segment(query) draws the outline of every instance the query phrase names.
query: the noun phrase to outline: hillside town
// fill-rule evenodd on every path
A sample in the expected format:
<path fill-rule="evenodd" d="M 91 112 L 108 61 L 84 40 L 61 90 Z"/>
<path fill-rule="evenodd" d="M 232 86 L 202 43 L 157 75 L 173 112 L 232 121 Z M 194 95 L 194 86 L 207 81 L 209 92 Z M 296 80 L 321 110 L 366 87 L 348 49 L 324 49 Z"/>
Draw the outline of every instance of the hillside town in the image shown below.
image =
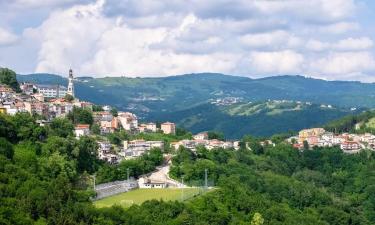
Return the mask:
<path fill-rule="evenodd" d="M 287 140 L 296 148 L 299 149 L 303 149 L 307 148 L 312 149 L 315 147 L 328 147 L 339 146 L 342 151 L 346 153 L 356 153 L 363 149 L 375 150 L 375 135 L 368 133 L 360 134 L 348 133 L 334 134 L 336 133 L 326 131 L 324 128 L 313 128 L 309 129 L 300 130 L 298 136 L 292 137 Z"/>
<path fill-rule="evenodd" d="M 130 112 L 117 112 L 115 116 L 111 111 L 113 107 L 107 106 L 103 106 L 101 111 L 93 111 L 94 104 L 86 101 L 82 101 L 75 97 L 73 69 L 69 69 L 68 88 L 61 85 L 48 85 L 28 83 L 22 83 L 20 86 L 22 93 L 17 93 L 9 87 L 5 85 L 0 85 L 0 113 L 4 113 L 14 115 L 19 112 L 25 112 L 38 115 L 42 118 L 37 122 L 42 126 L 49 123 L 55 118 L 66 117 L 75 107 L 85 109 L 92 111 L 94 123 L 98 125 L 100 130 L 100 135 L 104 136 L 120 130 L 123 130 L 131 134 L 148 133 L 156 133 L 158 132 L 172 135 L 176 135 L 176 125 L 171 122 L 165 122 L 158 124 L 154 122 L 139 122 L 137 115 Z M 166 146 L 176 150 L 182 147 L 195 151 L 200 145 L 209 150 L 216 148 L 222 148 L 227 149 L 232 148 L 236 150 L 240 148 L 240 141 L 226 141 L 215 139 L 209 139 L 208 132 L 202 132 L 195 135 L 190 139 L 185 139 L 169 143 L 158 140 L 147 140 L 139 139 L 135 140 L 123 141 L 122 146 L 118 147 L 114 151 L 114 147 L 108 140 L 98 141 L 99 149 L 99 158 L 113 164 L 117 164 L 122 160 L 130 159 L 139 157 L 154 148 L 164 149 Z M 339 146 L 345 153 L 354 153 L 358 152 L 362 149 L 375 149 L 375 135 L 369 134 L 352 134 L 348 133 L 336 134 L 327 131 L 322 128 L 302 129 L 298 135 L 287 139 L 295 148 L 301 150 L 306 148 Z M 76 124 L 74 131 L 76 138 L 93 134 L 89 124 Z M 260 141 L 261 146 L 267 144 L 267 141 Z M 66 97 L 71 95 L 71 99 Z"/>
<path fill-rule="evenodd" d="M 94 104 L 86 101 L 79 100 L 75 95 L 74 80 L 75 80 L 72 69 L 70 69 L 68 78 L 68 87 L 57 85 L 47 85 L 28 83 L 22 83 L 20 86 L 22 93 L 17 93 L 9 87 L 5 85 L 0 85 L 0 113 L 4 113 L 14 115 L 17 113 L 28 113 L 41 117 L 37 121 L 42 127 L 49 123 L 55 118 L 63 118 L 73 111 L 74 108 L 87 109 L 92 112 L 93 120 L 94 124 L 98 125 L 100 130 L 100 136 L 104 137 L 103 140 L 98 141 L 99 150 L 98 154 L 99 158 L 112 164 L 117 164 L 123 160 L 137 158 L 154 148 L 164 149 L 166 142 L 158 140 L 145 140 L 141 139 L 124 141 L 121 147 L 115 146 L 108 141 L 104 136 L 122 130 L 130 134 L 151 133 L 162 133 L 168 135 L 176 135 L 176 124 L 167 121 L 159 124 L 152 122 L 140 123 L 136 114 L 129 112 L 118 112 L 114 115 L 110 106 L 103 106 L 101 111 L 93 111 Z M 203 132 L 196 135 L 191 139 L 180 140 L 176 142 L 168 143 L 172 149 L 177 149 L 182 146 L 193 151 L 199 146 L 203 146 L 210 150 L 214 148 L 239 148 L 239 141 L 223 141 L 215 139 L 209 140 L 207 132 Z M 76 138 L 92 135 L 92 124 L 75 124 L 74 133 Z"/>

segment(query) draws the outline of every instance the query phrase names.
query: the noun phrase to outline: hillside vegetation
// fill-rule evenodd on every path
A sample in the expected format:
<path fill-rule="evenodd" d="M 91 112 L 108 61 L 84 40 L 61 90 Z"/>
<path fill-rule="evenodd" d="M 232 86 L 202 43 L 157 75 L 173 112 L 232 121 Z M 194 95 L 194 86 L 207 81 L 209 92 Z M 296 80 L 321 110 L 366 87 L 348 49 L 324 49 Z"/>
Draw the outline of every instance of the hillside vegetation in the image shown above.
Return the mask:
<path fill-rule="evenodd" d="M 329 81 L 307 78 L 300 76 L 280 76 L 256 79 L 218 74 L 203 73 L 177 76 L 152 78 L 107 77 L 95 79 L 88 77 L 76 78 L 76 94 L 78 98 L 98 104 L 114 106 L 120 110 L 126 110 L 136 113 L 141 120 L 148 121 L 155 120 L 159 121 L 170 120 L 195 132 L 210 130 L 217 130 L 223 132 L 230 138 L 237 138 L 247 133 L 259 136 L 294 130 L 324 124 L 328 121 L 351 113 L 350 108 L 357 108 L 353 113 L 361 112 L 362 109 L 375 107 L 375 84 L 368 84 L 357 82 Z M 50 84 L 57 83 L 66 85 L 66 79 L 59 76 L 47 74 L 35 74 L 31 75 L 19 75 L 18 80 L 23 81 L 30 81 L 38 83 Z M 229 107 L 210 105 L 211 102 L 224 99 L 229 97 L 236 98 L 241 102 Z M 317 105 L 310 106 L 295 105 L 295 101 L 310 102 Z M 278 105 L 267 101 L 270 100 L 285 100 L 294 101 L 294 103 L 284 102 Z M 322 109 L 319 104 L 332 105 L 332 109 Z"/>
<path fill-rule="evenodd" d="M 201 131 L 213 130 L 222 131 L 227 138 L 239 138 L 246 134 L 251 134 L 257 136 L 270 136 L 273 134 L 291 131 L 297 131 L 301 129 L 316 126 L 321 126 L 331 120 L 340 118 L 345 115 L 353 113 L 352 111 L 336 108 L 321 107 L 321 105 L 292 102 L 266 101 L 267 102 L 245 103 L 240 103 L 227 106 L 218 106 L 210 104 L 204 104 L 188 109 L 170 113 L 165 112 L 155 113 L 149 118 L 156 120 L 170 120 L 187 129 L 191 130 L 193 133 Z"/>
<path fill-rule="evenodd" d="M 375 223 L 375 152 L 369 151 L 347 155 L 337 148 L 325 148 L 300 152 L 283 143 L 272 146 L 261 147 L 254 139 L 247 137 L 243 139 L 240 150 L 226 149 L 214 149 L 210 151 L 204 148 L 199 148 L 196 154 L 182 147 L 174 153 L 170 175 L 178 180 L 183 177 L 187 184 L 203 185 L 204 179 L 204 171 L 208 169 L 208 184 L 217 186 L 215 190 L 186 202 L 150 200 L 127 208 L 119 206 L 96 208 L 91 199 L 95 194 L 92 190 L 92 182 L 91 177 L 95 174 L 102 177 L 114 177 L 124 179 L 127 169 L 131 169 L 132 176 L 136 173 L 146 173 L 155 169 L 156 162 L 160 163 L 161 155 L 160 150 L 156 150 L 134 161 L 128 159 L 119 165 L 109 165 L 97 159 L 97 145 L 93 137 L 82 137 L 78 140 L 72 137 L 72 126 L 66 126 L 70 121 L 60 119 L 45 127 L 40 127 L 29 114 L 20 114 L 9 116 L 0 114 L 0 224 L 12 225 L 25 224 L 71 225 L 78 224 L 112 225 L 116 224 L 133 225 L 165 225 L 188 224 L 213 225 L 254 224 L 254 221 L 263 221 L 263 225 L 370 225 Z M 249 141 L 253 150 L 247 149 L 243 143 Z"/>

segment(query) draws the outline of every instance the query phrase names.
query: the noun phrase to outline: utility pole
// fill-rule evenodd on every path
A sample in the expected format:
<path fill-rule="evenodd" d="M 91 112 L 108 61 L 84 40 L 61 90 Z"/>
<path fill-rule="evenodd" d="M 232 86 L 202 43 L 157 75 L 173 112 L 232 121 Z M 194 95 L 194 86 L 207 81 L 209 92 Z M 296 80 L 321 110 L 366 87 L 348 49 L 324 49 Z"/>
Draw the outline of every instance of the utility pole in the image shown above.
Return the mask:
<path fill-rule="evenodd" d="M 207 189 L 208 188 L 207 175 L 208 170 L 206 168 L 205 171 L 205 188 Z"/>
<path fill-rule="evenodd" d="M 129 168 L 127 168 L 127 182 L 129 182 Z"/>

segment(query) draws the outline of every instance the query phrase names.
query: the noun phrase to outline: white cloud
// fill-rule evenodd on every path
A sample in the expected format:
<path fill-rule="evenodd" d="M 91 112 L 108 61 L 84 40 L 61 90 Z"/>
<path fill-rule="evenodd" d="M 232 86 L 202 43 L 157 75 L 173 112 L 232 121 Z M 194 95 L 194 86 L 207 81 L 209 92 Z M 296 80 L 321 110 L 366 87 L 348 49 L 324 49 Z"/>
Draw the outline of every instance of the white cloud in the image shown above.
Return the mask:
<path fill-rule="evenodd" d="M 308 50 L 321 52 L 324 51 L 330 50 L 331 51 L 359 51 L 368 50 L 372 48 L 373 46 L 373 42 L 370 38 L 366 37 L 356 38 L 349 37 L 349 38 L 339 40 L 336 42 L 332 43 L 328 42 L 324 42 L 317 40 L 311 39 L 306 43 L 306 47 Z"/>
<path fill-rule="evenodd" d="M 251 66 L 259 73 L 266 74 L 284 74 L 288 73 L 293 74 L 297 74 L 301 71 L 301 67 L 304 60 L 304 57 L 300 54 L 296 52 L 288 50 L 283 51 L 273 52 L 253 52 L 250 57 L 251 62 Z"/>
<path fill-rule="evenodd" d="M 334 45 L 334 48 L 338 50 L 350 51 L 357 50 L 365 50 L 369 49 L 373 47 L 373 42 L 370 38 L 366 37 L 361 37 L 363 38 L 349 38 L 340 40 L 337 44 Z"/>
<path fill-rule="evenodd" d="M 296 36 L 285 31 L 278 30 L 266 33 L 248 34 L 245 35 L 240 38 L 242 43 L 246 46 L 253 48 L 279 49 L 282 48 L 282 49 L 289 48 L 293 48 L 297 47 L 301 45 L 301 41 L 299 37 L 296 37 Z"/>
<path fill-rule="evenodd" d="M 16 35 L 5 29 L 0 27 L 0 46 L 5 46 L 13 44 L 16 42 L 17 42 L 18 38 L 17 35 Z"/>
<path fill-rule="evenodd" d="M 270 1 L 248 0 L 169 0 L 128 0 L 124 1 L 110 0 L 48 0 L 44 1 L 28 0 L 16 0 L 12 3 L 0 1 L 0 6 L 6 9 L 0 16 L 5 15 L 0 23 L 0 27 L 12 27 L 12 23 L 26 25 L 26 30 L 14 29 L 12 45 L 1 46 L 1 29 L 0 33 L 0 50 L 12 54 L 6 58 L 0 56 L 1 61 L 9 65 L 16 65 L 14 69 L 34 67 L 36 72 L 48 72 L 66 74 L 68 67 L 73 67 L 78 74 L 95 76 L 106 75 L 158 76 L 196 72 L 220 72 L 239 75 L 295 74 L 300 73 L 326 77 L 326 72 L 338 79 L 359 73 L 358 79 L 363 79 L 370 73 L 373 54 L 373 42 L 370 32 L 364 32 L 361 23 L 355 19 L 358 12 L 358 2 L 351 0 L 313 0 L 309 1 L 291 0 L 274 0 Z M 43 23 L 30 22 L 22 17 L 24 9 L 29 9 L 27 16 L 37 14 L 35 18 Z M 334 69 L 340 62 L 344 62 L 349 58 L 353 60 L 342 68 Z M 361 64 L 356 57 L 365 61 L 369 65 Z M 34 59 L 27 59 L 26 55 Z"/>
<path fill-rule="evenodd" d="M 342 22 L 338 22 L 326 25 L 320 26 L 317 29 L 318 32 L 325 34 L 343 34 L 349 32 L 355 31 L 360 29 L 360 25 L 359 24 L 355 22 L 351 22 L 341 21 Z"/>
<path fill-rule="evenodd" d="M 73 66 L 80 74 L 123 75 L 169 75 L 188 72 L 212 71 L 229 72 L 234 66 L 235 60 L 233 55 L 226 53 L 202 54 L 198 55 L 190 54 L 177 54 L 171 49 L 150 49 L 151 45 L 159 43 L 169 36 L 177 35 L 182 32 L 195 22 L 194 16 L 188 15 L 178 27 L 171 30 L 163 28 L 141 28 L 133 29 L 127 26 L 124 20 L 104 18 L 101 13 L 102 7 L 101 3 L 84 6 L 77 6 L 71 9 L 54 13 L 42 26 L 33 32 L 42 34 L 42 45 L 39 55 L 39 62 L 36 69 L 37 73 L 49 71 L 63 73 L 68 67 Z M 210 38 L 207 43 L 216 43 L 218 39 Z"/>
<path fill-rule="evenodd" d="M 311 69 L 317 73 L 319 72 L 324 74 L 333 75 L 331 76 L 339 75 L 345 78 L 345 76 L 350 76 L 353 74 L 359 74 L 365 72 L 375 72 L 375 60 L 373 55 L 369 52 L 333 52 L 326 56 L 311 63 Z"/>

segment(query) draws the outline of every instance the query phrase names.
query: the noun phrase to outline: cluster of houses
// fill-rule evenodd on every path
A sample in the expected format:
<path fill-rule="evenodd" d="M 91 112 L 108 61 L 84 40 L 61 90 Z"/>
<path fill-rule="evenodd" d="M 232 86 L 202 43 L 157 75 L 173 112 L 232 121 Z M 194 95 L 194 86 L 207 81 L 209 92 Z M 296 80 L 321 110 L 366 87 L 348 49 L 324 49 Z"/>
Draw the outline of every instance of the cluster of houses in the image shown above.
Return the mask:
<path fill-rule="evenodd" d="M 300 131 L 298 137 L 292 137 L 288 139 L 292 144 L 295 148 L 302 149 L 306 147 L 305 145 L 308 144 L 309 148 L 316 146 L 321 147 L 325 147 L 340 146 L 341 150 L 348 153 L 354 153 L 358 152 L 362 149 L 368 149 L 375 150 L 375 135 L 367 133 L 363 134 L 356 134 L 348 133 L 336 134 L 329 132 L 322 128 L 314 128 L 310 129 L 305 129 Z"/>
<path fill-rule="evenodd" d="M 171 143 L 171 147 L 177 150 L 180 146 L 182 146 L 195 152 L 197 147 L 202 146 L 209 150 L 211 150 L 215 148 L 221 148 L 228 149 L 230 148 L 239 149 L 239 141 L 223 141 L 215 139 L 209 139 L 208 137 L 208 133 L 206 132 L 202 132 L 193 136 L 193 140 L 183 140 L 176 142 Z"/>
<path fill-rule="evenodd" d="M 5 85 L 0 85 L 0 112 L 13 115 L 19 112 L 27 112 L 31 114 L 37 114 L 43 116 L 48 121 L 57 117 L 64 117 L 76 107 L 92 109 L 92 103 L 87 102 L 76 99 L 69 101 L 63 98 L 67 94 L 68 94 L 74 97 L 74 89 L 70 88 L 60 89 L 59 85 L 54 86 L 49 89 L 44 86 L 46 85 L 34 85 L 29 83 L 25 83 L 20 86 L 22 93 L 15 93 L 12 89 Z M 73 77 L 72 71 L 70 71 L 69 87 L 72 87 Z"/>

